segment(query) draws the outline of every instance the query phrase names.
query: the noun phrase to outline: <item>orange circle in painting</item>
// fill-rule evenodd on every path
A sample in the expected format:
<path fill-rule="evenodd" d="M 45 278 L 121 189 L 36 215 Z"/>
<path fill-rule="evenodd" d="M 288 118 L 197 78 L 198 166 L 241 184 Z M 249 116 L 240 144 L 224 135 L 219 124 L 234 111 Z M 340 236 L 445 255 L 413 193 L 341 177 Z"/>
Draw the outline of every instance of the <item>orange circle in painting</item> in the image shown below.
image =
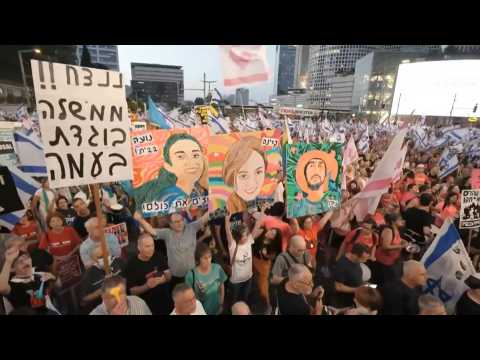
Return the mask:
<path fill-rule="evenodd" d="M 313 191 L 308 186 L 307 180 L 305 176 L 305 168 L 309 162 L 313 159 L 320 159 L 324 161 L 326 166 L 326 177 L 324 182 L 322 186 L 323 192 L 328 191 L 328 185 L 329 173 L 331 179 L 336 180 L 338 173 L 338 163 L 335 157 L 335 151 L 328 153 L 318 150 L 313 150 L 305 153 L 301 156 L 297 163 L 296 170 L 296 180 L 298 188 L 305 193 L 309 193 Z"/>

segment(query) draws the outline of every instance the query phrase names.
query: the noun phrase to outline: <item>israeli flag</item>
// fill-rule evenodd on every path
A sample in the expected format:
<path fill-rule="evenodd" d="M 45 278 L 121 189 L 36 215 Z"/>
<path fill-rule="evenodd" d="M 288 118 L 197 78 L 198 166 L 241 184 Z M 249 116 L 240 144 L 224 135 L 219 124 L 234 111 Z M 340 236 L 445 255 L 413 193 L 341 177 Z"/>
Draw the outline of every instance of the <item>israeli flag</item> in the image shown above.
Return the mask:
<path fill-rule="evenodd" d="M 369 139 L 368 124 L 364 129 L 362 134 L 358 142 L 357 147 L 358 151 L 362 153 L 366 153 L 369 149 Z"/>
<path fill-rule="evenodd" d="M 9 168 L 9 169 L 17 189 L 18 194 L 22 202 L 27 209 L 30 205 L 29 202 L 31 198 L 40 187 L 40 184 L 27 174 L 23 172 L 19 169 L 14 167 Z M 0 225 L 12 230 L 26 211 L 25 209 L 21 210 L 0 216 Z"/>
<path fill-rule="evenodd" d="M 454 313 L 456 303 L 461 296 L 469 287 L 465 284 L 465 280 L 476 272 L 459 234 L 456 228 L 449 218 L 443 224 L 438 234 L 424 255 L 421 260 L 427 271 L 428 280 L 424 292 L 434 295 L 444 303 L 448 313 L 450 314 Z"/>
<path fill-rule="evenodd" d="M 208 122 L 210 128 L 214 134 L 225 134 L 229 132 L 228 130 L 229 128 L 227 124 L 220 118 L 216 118 L 210 114 L 208 116 L 209 121 Z"/>
<path fill-rule="evenodd" d="M 25 173 L 31 176 L 47 176 L 47 170 L 45 162 L 44 151 L 43 145 L 37 137 L 33 134 L 27 135 L 17 131 L 14 133 L 14 137 L 16 144 L 17 153 L 19 160 L 19 168 Z"/>
<path fill-rule="evenodd" d="M 148 110 L 149 120 L 157 125 L 161 128 L 164 129 L 168 129 L 172 128 L 172 126 L 171 122 L 167 120 L 168 116 L 157 108 L 157 107 L 149 95 L 148 102 Z"/>
<path fill-rule="evenodd" d="M 459 164 L 459 162 L 456 153 L 449 147 L 447 147 L 442 154 L 438 164 L 440 169 L 439 175 L 438 175 L 440 179 L 448 175 L 453 172 L 458 168 Z"/>

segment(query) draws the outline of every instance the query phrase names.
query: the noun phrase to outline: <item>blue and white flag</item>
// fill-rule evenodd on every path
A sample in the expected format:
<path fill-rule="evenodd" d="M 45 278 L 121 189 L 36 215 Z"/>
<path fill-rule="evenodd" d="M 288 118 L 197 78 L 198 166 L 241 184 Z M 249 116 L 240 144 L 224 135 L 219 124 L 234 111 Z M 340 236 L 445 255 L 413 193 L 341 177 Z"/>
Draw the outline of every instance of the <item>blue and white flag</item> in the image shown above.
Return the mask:
<path fill-rule="evenodd" d="M 369 133 L 368 126 L 367 124 L 363 126 L 362 127 L 362 133 L 358 142 L 357 147 L 359 153 L 366 153 L 369 149 Z"/>
<path fill-rule="evenodd" d="M 26 208 L 30 206 L 29 202 L 31 198 L 40 187 L 40 184 L 27 174 L 18 169 L 14 167 L 9 168 L 9 169 L 16 187 L 20 199 Z M 0 225 L 5 227 L 11 230 L 18 222 L 25 212 L 25 209 L 14 212 L 0 216 Z"/>
<path fill-rule="evenodd" d="M 14 135 L 19 163 L 19 168 L 25 173 L 31 176 L 47 176 L 47 170 L 45 162 L 44 151 L 43 145 L 34 133 L 27 135 L 17 131 Z"/>
<path fill-rule="evenodd" d="M 440 159 L 438 164 L 440 169 L 438 176 L 440 179 L 450 174 L 455 171 L 458 167 L 459 166 L 459 162 L 456 153 L 449 147 L 447 147 L 443 152 Z"/>
<path fill-rule="evenodd" d="M 445 305 L 448 313 L 453 314 L 456 303 L 460 297 L 469 287 L 465 284 L 465 280 L 470 276 L 476 273 L 470 258 L 458 232 L 456 228 L 449 218 L 443 224 L 438 234 L 425 253 L 421 260 L 427 271 L 428 278 L 424 293 L 428 293 L 433 295 L 440 299 Z"/>
<path fill-rule="evenodd" d="M 157 108 L 156 104 L 153 101 L 149 95 L 148 102 L 148 114 L 149 120 L 157 125 L 161 128 L 164 129 L 168 129 L 172 128 L 172 123 L 168 120 L 168 116 Z"/>

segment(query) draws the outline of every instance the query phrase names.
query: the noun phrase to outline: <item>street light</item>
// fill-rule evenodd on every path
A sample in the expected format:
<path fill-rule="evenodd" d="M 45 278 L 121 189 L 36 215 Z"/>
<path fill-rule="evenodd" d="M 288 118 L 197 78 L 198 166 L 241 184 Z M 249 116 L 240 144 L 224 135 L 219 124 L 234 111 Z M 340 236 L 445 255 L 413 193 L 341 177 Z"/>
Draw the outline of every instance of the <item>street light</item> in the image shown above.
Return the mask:
<path fill-rule="evenodd" d="M 37 54 L 41 54 L 41 50 L 37 48 L 33 48 L 35 49 L 20 50 L 19 49 L 18 54 L 22 75 L 23 85 L 26 92 L 26 94 L 27 104 L 30 109 L 31 106 L 30 97 L 30 93 L 26 83 L 26 80 L 24 67 L 22 54 L 32 52 Z"/>

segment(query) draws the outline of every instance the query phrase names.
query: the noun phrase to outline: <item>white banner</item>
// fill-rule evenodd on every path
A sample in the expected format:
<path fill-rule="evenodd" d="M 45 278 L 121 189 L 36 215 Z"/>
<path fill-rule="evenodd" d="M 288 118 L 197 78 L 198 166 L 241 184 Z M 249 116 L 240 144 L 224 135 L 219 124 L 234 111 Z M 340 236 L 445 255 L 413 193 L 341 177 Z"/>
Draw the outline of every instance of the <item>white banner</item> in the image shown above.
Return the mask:
<path fill-rule="evenodd" d="M 281 107 L 278 112 L 282 115 L 293 116 L 301 116 L 308 117 L 319 116 L 321 112 L 321 111 L 317 110 L 307 109 L 303 109 L 288 107 Z"/>
<path fill-rule="evenodd" d="M 34 87 L 47 168 L 51 187 L 55 188 L 132 179 L 132 164 L 130 140 L 129 136 L 130 126 L 123 79 L 120 72 L 96 69 L 35 60 L 31 60 Z"/>

